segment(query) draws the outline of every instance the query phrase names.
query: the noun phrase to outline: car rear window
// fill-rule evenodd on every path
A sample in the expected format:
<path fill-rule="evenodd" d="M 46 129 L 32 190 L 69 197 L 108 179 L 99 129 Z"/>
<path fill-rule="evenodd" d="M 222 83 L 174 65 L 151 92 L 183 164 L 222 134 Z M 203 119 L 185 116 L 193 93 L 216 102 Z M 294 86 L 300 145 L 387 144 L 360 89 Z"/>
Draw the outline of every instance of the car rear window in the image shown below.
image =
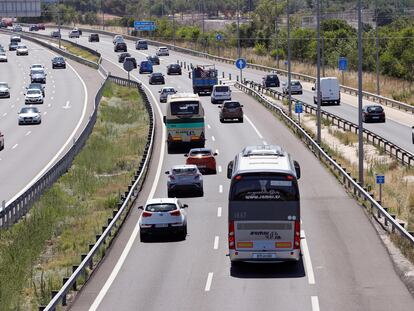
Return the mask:
<path fill-rule="evenodd" d="M 300 86 L 301 85 L 299 81 L 292 81 L 291 84 L 293 86 Z"/>
<path fill-rule="evenodd" d="M 227 86 L 217 86 L 219 87 L 215 87 L 215 91 L 218 92 L 227 92 L 229 91 L 229 87 Z"/>
<path fill-rule="evenodd" d="M 236 108 L 240 107 L 240 103 L 238 102 L 225 102 L 224 105 L 225 108 Z"/>
<path fill-rule="evenodd" d="M 278 80 L 278 77 L 275 75 L 269 75 L 265 78 L 268 80 L 273 81 L 274 80 Z"/>
<path fill-rule="evenodd" d="M 163 89 L 162 93 L 173 93 L 176 91 L 172 88 L 166 88 L 168 89 Z"/>
<path fill-rule="evenodd" d="M 30 89 L 32 90 L 28 90 L 27 93 L 28 94 L 32 95 L 33 94 L 40 94 L 40 90 L 36 89 Z"/>
<path fill-rule="evenodd" d="M 212 154 L 211 150 L 195 150 L 197 151 L 192 151 L 190 152 L 190 156 L 202 155 L 207 156 L 211 155 Z"/>
<path fill-rule="evenodd" d="M 174 176 L 175 175 L 193 175 L 197 173 L 197 172 L 196 168 L 177 168 L 172 170 Z"/>
<path fill-rule="evenodd" d="M 159 204 L 151 204 L 146 206 L 146 211 L 155 212 L 167 212 L 172 211 L 177 209 L 177 207 L 175 204 L 169 203 L 161 203 Z"/>
<path fill-rule="evenodd" d="M 367 111 L 370 112 L 383 112 L 383 108 L 380 106 L 371 106 L 367 108 Z"/>

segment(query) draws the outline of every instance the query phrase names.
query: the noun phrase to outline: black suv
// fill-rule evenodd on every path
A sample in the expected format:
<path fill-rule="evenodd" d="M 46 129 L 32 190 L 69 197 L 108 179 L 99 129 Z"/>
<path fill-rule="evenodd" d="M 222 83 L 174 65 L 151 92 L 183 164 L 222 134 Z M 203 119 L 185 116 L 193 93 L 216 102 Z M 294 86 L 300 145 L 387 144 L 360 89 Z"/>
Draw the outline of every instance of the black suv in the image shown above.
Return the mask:
<path fill-rule="evenodd" d="M 66 63 L 64 58 L 60 56 L 59 56 L 52 58 L 52 69 L 59 68 L 64 68 L 65 70 L 66 66 Z"/>
<path fill-rule="evenodd" d="M 38 31 L 39 29 L 37 25 L 32 25 L 29 27 L 29 31 Z"/>
<path fill-rule="evenodd" d="M 98 42 L 100 41 L 99 36 L 99 34 L 92 33 L 94 34 L 90 34 L 88 40 L 90 42 Z"/>
<path fill-rule="evenodd" d="M 365 122 L 380 122 L 384 123 L 386 121 L 385 118 L 385 113 L 383 107 L 379 105 L 368 105 L 363 107 L 362 112 L 362 121 Z"/>
<path fill-rule="evenodd" d="M 180 65 L 178 64 L 171 64 L 167 66 L 167 73 L 168 75 L 175 74 L 181 75 L 182 74 L 182 70 Z"/>
<path fill-rule="evenodd" d="M 124 52 L 118 55 L 118 61 L 119 63 L 123 63 L 126 57 L 131 57 L 130 53 L 126 52 Z"/>
<path fill-rule="evenodd" d="M 160 65 L 160 60 L 158 56 L 154 55 L 155 56 L 149 56 L 148 55 L 147 60 L 152 61 L 150 62 L 154 65 Z"/>
<path fill-rule="evenodd" d="M 133 57 L 125 57 L 124 62 L 129 61 L 131 61 L 133 63 L 135 70 L 137 67 L 137 62 L 135 58 Z"/>
<path fill-rule="evenodd" d="M 262 83 L 263 87 L 280 87 L 280 82 L 278 76 L 275 74 L 269 74 L 262 78 Z"/>
<path fill-rule="evenodd" d="M 114 47 L 114 52 L 118 52 L 120 51 L 127 52 L 127 46 L 125 42 L 117 42 Z"/>
<path fill-rule="evenodd" d="M 165 80 L 163 74 L 161 73 L 152 73 L 149 77 L 149 84 L 165 84 Z"/>

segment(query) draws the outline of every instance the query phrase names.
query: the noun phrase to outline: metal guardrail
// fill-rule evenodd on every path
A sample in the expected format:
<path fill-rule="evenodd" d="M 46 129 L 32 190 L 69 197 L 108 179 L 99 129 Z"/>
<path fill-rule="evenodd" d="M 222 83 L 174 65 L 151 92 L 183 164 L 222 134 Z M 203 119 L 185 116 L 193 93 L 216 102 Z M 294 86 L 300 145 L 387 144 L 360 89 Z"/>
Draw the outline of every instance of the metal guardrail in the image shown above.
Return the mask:
<path fill-rule="evenodd" d="M 28 189 L 12 202 L 0 211 L 0 229 L 8 227 L 17 222 L 21 218 L 26 215 L 32 206 L 41 195 L 45 191 L 50 188 L 57 179 L 65 173 L 67 172 L 71 165 L 73 160 L 83 147 L 91 132 L 96 121 L 97 111 L 97 107 L 102 96 L 103 84 L 95 97 L 94 108 L 95 106 L 93 113 L 89 116 L 89 120 L 82 132 L 67 152 L 63 155 L 61 159 L 57 162 L 39 179 Z"/>
<path fill-rule="evenodd" d="M 156 46 L 166 46 L 170 49 L 179 52 L 193 55 L 194 56 L 202 57 L 221 62 L 233 64 L 235 63 L 235 59 L 226 58 L 185 48 L 170 44 L 152 40 L 146 39 L 149 44 Z M 363 91 L 364 98 L 375 102 L 414 114 L 414 106 L 395 100 L 368 92 Z M 275 68 L 251 63 L 247 63 L 247 68 L 270 72 L 276 72 L 277 74 L 287 76 L 287 71 L 282 69 Z M 308 75 L 292 72 L 292 78 L 308 82 L 315 83 L 316 78 Z M 348 86 L 340 85 L 340 87 L 342 92 L 357 96 L 359 90 Z M 110 36 L 116 35 L 116 33 L 100 30 L 85 28 L 78 28 L 83 31 L 97 33 Z M 124 35 L 124 38 L 134 41 L 138 39 L 138 37 L 128 35 Z M 65 29 L 73 29 L 70 27 L 61 26 Z"/>
<path fill-rule="evenodd" d="M 108 80 L 120 85 L 127 86 L 131 85 L 136 87 L 143 98 L 149 116 L 150 124 L 143 156 L 138 169 L 131 183 L 128 187 L 128 191 L 121 197 L 121 201 L 118 204 L 118 210 L 114 211 L 113 218 L 108 219 L 108 225 L 102 228 L 102 234 L 97 236 L 96 243 L 90 246 L 90 250 L 88 254 L 82 256 L 81 262 L 79 266 L 74 266 L 73 272 L 71 276 L 64 279 L 63 285 L 59 291 L 52 292 L 52 298 L 46 307 L 39 307 L 39 309 L 44 310 L 54 311 L 61 303 L 64 307 L 67 303 L 66 297 L 71 290 L 77 290 L 77 281 L 79 277 L 88 278 L 88 271 L 92 270 L 94 266 L 94 257 L 108 246 L 110 238 L 115 235 L 125 217 L 140 191 L 145 179 L 152 153 L 154 136 L 155 134 L 154 120 L 155 120 L 153 108 L 141 84 L 137 82 L 113 76 L 108 76 Z"/>
<path fill-rule="evenodd" d="M 402 224 L 397 221 L 393 216 L 388 213 L 387 209 L 377 202 L 374 197 L 355 180 L 343 167 L 327 154 L 327 153 L 296 121 L 289 117 L 285 111 L 269 100 L 261 93 L 246 85 L 236 82 L 235 86 L 246 93 L 254 97 L 268 109 L 277 113 L 280 117 L 296 134 L 316 156 L 320 160 L 328 166 L 334 173 L 347 190 L 352 192 L 353 195 L 364 202 L 363 206 L 369 209 L 370 214 L 377 218 L 378 221 L 383 221 L 383 223 L 387 228 L 391 226 L 391 232 L 395 233 L 396 232 L 414 247 L 414 233 L 407 231 Z M 369 205 L 366 207 L 365 204 Z"/>
<path fill-rule="evenodd" d="M 414 166 L 414 154 L 398 146 L 386 139 L 366 129 L 363 129 L 364 138 L 370 143 L 375 146 L 381 148 L 388 154 L 404 165 L 410 166 Z M 331 121 L 333 125 L 344 130 L 351 131 L 358 134 L 358 125 L 326 111 L 321 111 L 322 116 Z M 259 92 L 269 95 L 278 100 L 287 98 L 287 95 L 273 89 L 264 87 L 259 83 L 252 81 L 245 81 L 249 86 Z M 316 114 L 317 109 L 316 107 L 296 99 L 292 98 L 292 102 L 296 103 L 299 102 L 305 107 L 305 113 Z"/>

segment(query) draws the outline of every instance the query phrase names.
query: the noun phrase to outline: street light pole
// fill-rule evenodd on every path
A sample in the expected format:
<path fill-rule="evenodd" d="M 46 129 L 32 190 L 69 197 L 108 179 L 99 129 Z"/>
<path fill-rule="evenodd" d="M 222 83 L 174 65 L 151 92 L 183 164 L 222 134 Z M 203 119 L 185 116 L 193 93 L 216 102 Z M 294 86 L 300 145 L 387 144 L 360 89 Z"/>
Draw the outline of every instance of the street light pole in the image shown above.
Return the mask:
<path fill-rule="evenodd" d="M 275 40 L 276 58 L 277 68 L 279 68 L 279 56 L 278 49 L 279 51 L 278 28 L 278 15 L 277 4 L 277 0 L 275 0 Z"/>
<path fill-rule="evenodd" d="M 237 0 L 237 35 L 238 41 L 237 39 L 238 44 L 237 51 L 238 55 L 238 59 L 242 58 L 241 57 L 241 53 L 240 36 L 240 27 L 239 14 L 240 16 L 239 7 L 239 0 Z M 240 82 L 242 82 L 242 69 L 240 69 Z"/>
<path fill-rule="evenodd" d="M 290 32 L 290 11 L 289 0 L 287 0 L 287 39 L 288 59 L 288 104 L 289 112 L 289 116 L 290 118 L 292 114 L 291 99 L 291 51 Z"/>
<path fill-rule="evenodd" d="M 364 184 L 364 165 L 363 158 L 364 160 L 363 141 L 363 134 L 362 111 L 363 100 L 362 93 L 362 59 L 363 55 L 362 44 L 362 1 L 358 0 L 358 141 L 359 171 L 359 182 L 362 187 Z"/>
<path fill-rule="evenodd" d="M 378 0 L 375 0 L 375 24 L 376 42 L 376 77 L 377 91 L 377 95 L 380 95 L 380 86 L 379 69 L 380 71 L 379 64 L 379 46 L 378 27 Z"/>
<path fill-rule="evenodd" d="M 316 0 L 316 7 L 317 13 L 316 11 L 317 19 L 317 75 L 316 88 L 317 96 L 316 94 L 317 102 L 317 142 L 320 146 L 321 142 L 321 93 L 320 88 L 321 68 L 321 61 L 320 40 L 320 0 Z"/>
<path fill-rule="evenodd" d="M 104 21 L 104 14 L 103 1 L 105 0 L 101 0 L 100 4 L 101 4 L 102 21 L 102 30 L 106 29 L 105 28 Z"/>
<path fill-rule="evenodd" d="M 321 39 L 321 60 L 322 72 L 322 76 L 325 77 L 325 66 L 324 47 L 324 31 L 320 29 Z M 323 6 L 323 0 L 320 0 L 320 13 L 319 11 L 320 19 L 320 23 L 323 22 L 324 13 Z M 322 15 L 321 13 L 322 11 Z"/>

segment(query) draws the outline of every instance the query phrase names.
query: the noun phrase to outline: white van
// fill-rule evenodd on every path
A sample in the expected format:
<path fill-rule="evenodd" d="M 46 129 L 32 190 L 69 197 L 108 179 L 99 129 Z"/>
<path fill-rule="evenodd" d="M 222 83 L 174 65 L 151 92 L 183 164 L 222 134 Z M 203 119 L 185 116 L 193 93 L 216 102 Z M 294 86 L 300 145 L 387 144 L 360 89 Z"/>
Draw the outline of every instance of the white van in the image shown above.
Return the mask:
<path fill-rule="evenodd" d="M 340 89 L 338 79 L 335 77 L 324 77 L 320 79 L 321 103 L 321 105 L 326 104 L 334 104 L 339 105 L 340 103 Z M 317 104 L 317 96 L 316 92 L 317 86 L 315 82 L 315 86 L 311 88 L 313 89 L 311 90 L 315 91 L 314 96 L 314 103 Z"/>
<path fill-rule="evenodd" d="M 231 100 L 231 91 L 229 86 L 225 85 L 214 85 L 213 88 L 211 95 L 211 103 L 215 104 L 217 103 L 221 103 L 227 100 Z"/>

